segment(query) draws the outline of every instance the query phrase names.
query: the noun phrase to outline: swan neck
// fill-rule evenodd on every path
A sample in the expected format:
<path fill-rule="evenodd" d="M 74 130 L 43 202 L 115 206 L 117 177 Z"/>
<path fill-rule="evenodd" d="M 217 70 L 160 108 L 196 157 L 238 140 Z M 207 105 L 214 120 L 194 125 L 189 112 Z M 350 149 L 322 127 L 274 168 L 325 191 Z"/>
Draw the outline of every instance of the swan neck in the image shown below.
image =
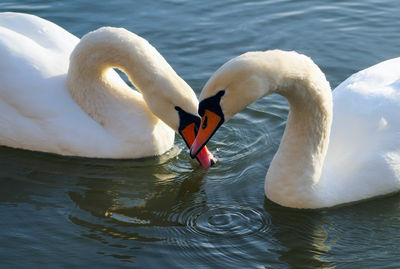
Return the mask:
<path fill-rule="evenodd" d="M 130 111 L 128 99 L 144 100 L 152 113 L 174 129 L 177 130 L 179 124 L 177 113 L 172 104 L 176 101 L 188 113 L 196 114 L 197 99 L 193 91 L 175 72 L 157 50 L 144 39 L 122 28 L 103 27 L 84 36 L 73 51 L 70 58 L 70 64 L 67 79 L 67 85 L 72 97 L 84 111 L 98 122 L 107 121 L 107 115 L 114 114 L 117 106 L 121 110 Z M 112 68 L 117 68 L 125 72 L 129 79 L 142 95 L 135 92 L 129 87 L 113 72 Z M 113 120 L 109 119 L 110 125 Z"/>
<path fill-rule="evenodd" d="M 328 147 L 332 116 L 332 96 L 329 84 L 320 70 L 311 60 L 300 62 L 292 72 L 288 72 L 277 81 L 276 92 L 288 100 L 290 108 L 286 127 L 280 145 L 267 174 L 265 189 L 267 196 L 272 200 L 284 205 L 294 207 L 312 208 L 318 204 L 318 185 L 321 178 L 322 169 Z"/>
<path fill-rule="evenodd" d="M 105 27 L 85 35 L 75 48 L 71 55 L 68 76 L 69 89 L 73 94 L 74 91 L 109 90 L 109 72 L 113 68 L 117 68 L 126 73 L 130 81 L 142 92 L 148 89 L 153 80 L 154 71 L 157 67 L 155 59 L 160 55 L 157 53 L 153 56 L 149 53 L 149 48 L 155 49 L 145 40 L 123 29 L 111 28 Z M 93 87 L 86 88 L 77 86 L 83 84 L 101 84 L 104 86 L 97 89 Z"/>

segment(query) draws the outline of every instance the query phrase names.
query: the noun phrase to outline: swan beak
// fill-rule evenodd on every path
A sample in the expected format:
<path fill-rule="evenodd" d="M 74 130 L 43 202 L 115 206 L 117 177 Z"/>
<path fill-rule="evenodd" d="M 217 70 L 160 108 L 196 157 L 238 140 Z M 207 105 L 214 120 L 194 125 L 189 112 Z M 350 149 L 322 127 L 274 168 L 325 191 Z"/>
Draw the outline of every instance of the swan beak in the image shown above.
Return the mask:
<path fill-rule="evenodd" d="M 198 154 L 196 157 L 196 158 L 200 163 L 202 166 L 207 168 L 215 164 L 217 160 L 216 159 L 206 146 L 202 148 L 202 149 Z"/>
<path fill-rule="evenodd" d="M 207 148 L 208 147 L 204 147 L 197 155 L 196 158 L 202 166 L 207 168 L 211 166 L 216 163 L 216 159 L 213 155 Z M 192 124 L 187 125 L 184 129 L 180 131 L 181 136 L 182 136 L 189 148 L 190 148 L 194 141 L 196 137 L 197 131 L 197 127 L 195 123 L 190 123 Z"/>
<path fill-rule="evenodd" d="M 207 109 L 206 109 L 202 118 L 199 130 L 195 139 L 191 147 L 190 152 L 191 157 L 193 158 L 196 156 L 198 156 L 205 147 L 206 144 L 213 135 L 222 124 L 223 122 L 223 118 L 217 114 Z"/>

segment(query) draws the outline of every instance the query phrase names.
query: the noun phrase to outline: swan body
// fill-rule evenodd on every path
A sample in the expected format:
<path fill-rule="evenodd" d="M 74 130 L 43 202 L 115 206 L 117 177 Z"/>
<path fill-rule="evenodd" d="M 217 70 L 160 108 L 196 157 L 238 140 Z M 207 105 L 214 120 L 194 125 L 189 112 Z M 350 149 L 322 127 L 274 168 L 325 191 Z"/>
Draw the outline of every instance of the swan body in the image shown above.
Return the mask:
<path fill-rule="evenodd" d="M 324 75 L 311 59 L 298 53 L 275 50 L 263 52 L 250 52 L 233 59 L 224 65 L 212 76 L 203 89 L 200 98 L 199 113 L 202 117 L 201 127 L 191 150 L 192 157 L 206 143 L 222 123 L 228 120 L 235 114 L 254 101 L 268 94 L 277 93 L 285 97 L 289 102 L 290 110 L 284 134 L 279 147 L 271 163 L 265 179 L 265 195 L 271 200 L 284 206 L 299 208 L 323 208 L 357 201 L 394 192 L 400 190 L 400 72 L 400 58 L 391 59 L 354 74 L 332 91 Z"/>
<path fill-rule="evenodd" d="M 0 144 L 13 147 L 73 156 L 110 158 L 137 158 L 162 154 L 173 146 L 174 140 L 174 131 L 178 132 L 181 121 L 177 108 L 189 115 L 196 117 L 198 101 L 192 89 L 174 71 L 157 50 L 144 39 L 122 28 L 103 27 L 86 35 L 80 40 L 60 27 L 48 21 L 32 15 L 15 13 L 0 13 L 0 115 Z M 139 91 L 132 90 L 118 75 L 112 68 L 117 68 L 125 72 L 132 83 Z"/>

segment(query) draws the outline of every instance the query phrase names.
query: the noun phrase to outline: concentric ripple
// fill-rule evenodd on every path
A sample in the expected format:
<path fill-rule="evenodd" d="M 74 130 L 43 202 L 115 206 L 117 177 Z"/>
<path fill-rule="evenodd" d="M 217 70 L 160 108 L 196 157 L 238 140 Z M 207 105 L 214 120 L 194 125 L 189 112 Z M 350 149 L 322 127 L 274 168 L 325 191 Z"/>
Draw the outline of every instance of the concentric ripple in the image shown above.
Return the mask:
<path fill-rule="evenodd" d="M 265 216 L 259 212 L 253 209 L 242 207 L 205 207 L 201 211 L 195 210 L 187 212 L 186 224 L 191 231 L 204 235 L 217 236 L 232 237 L 248 235 L 263 231 L 268 230 L 270 226 L 270 222 L 269 218 L 265 218 Z"/>

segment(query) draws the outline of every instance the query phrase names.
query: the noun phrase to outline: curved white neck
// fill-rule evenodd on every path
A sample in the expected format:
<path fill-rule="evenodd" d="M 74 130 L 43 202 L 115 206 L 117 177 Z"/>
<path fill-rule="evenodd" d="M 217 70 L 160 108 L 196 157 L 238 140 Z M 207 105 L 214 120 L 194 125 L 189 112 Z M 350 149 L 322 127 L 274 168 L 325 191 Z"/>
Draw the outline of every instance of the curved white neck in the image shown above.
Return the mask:
<path fill-rule="evenodd" d="M 197 98 L 192 90 L 175 72 L 155 48 L 142 38 L 124 29 L 119 28 L 103 27 L 84 36 L 74 50 L 70 58 L 70 65 L 67 78 L 67 85 L 71 95 L 85 112 L 102 125 L 113 124 L 116 118 L 110 115 L 132 111 L 133 101 L 142 103 L 144 98 L 151 111 L 174 129 L 179 125 L 176 111 L 170 100 L 189 105 L 183 107 L 187 112 L 196 114 Z M 139 94 L 131 89 L 110 69 L 117 68 L 125 72 L 130 80 L 144 96 L 142 98 Z"/>
<path fill-rule="evenodd" d="M 300 208 L 305 207 L 310 208 L 322 205 L 318 202 L 318 187 L 326 154 L 328 148 L 330 131 L 332 119 L 332 93 L 329 85 L 320 69 L 309 59 L 305 61 L 300 58 L 298 62 L 296 60 L 288 61 L 291 65 L 283 66 L 284 70 L 276 81 L 276 93 L 280 94 L 288 100 L 290 106 L 290 110 L 285 130 L 279 148 L 270 165 L 265 182 L 265 192 L 268 198 L 283 205 Z M 277 70 L 282 70 L 282 66 Z"/>

